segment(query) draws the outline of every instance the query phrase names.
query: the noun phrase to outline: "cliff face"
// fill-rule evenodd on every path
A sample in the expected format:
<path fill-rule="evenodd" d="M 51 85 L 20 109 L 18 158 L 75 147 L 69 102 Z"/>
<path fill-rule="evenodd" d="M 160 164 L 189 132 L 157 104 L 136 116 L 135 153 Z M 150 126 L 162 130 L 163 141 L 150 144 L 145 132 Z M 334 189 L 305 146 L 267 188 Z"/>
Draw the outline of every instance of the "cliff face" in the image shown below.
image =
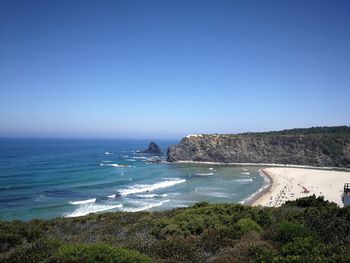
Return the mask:
<path fill-rule="evenodd" d="M 180 143 L 169 147 L 168 152 L 168 161 L 172 162 L 177 161 L 195 161 L 212 162 L 235 163 L 267 163 L 324 166 L 350 167 L 350 136 L 346 135 L 309 134 L 303 135 L 269 134 L 258 134 L 226 135 L 191 135 L 182 139 Z"/>

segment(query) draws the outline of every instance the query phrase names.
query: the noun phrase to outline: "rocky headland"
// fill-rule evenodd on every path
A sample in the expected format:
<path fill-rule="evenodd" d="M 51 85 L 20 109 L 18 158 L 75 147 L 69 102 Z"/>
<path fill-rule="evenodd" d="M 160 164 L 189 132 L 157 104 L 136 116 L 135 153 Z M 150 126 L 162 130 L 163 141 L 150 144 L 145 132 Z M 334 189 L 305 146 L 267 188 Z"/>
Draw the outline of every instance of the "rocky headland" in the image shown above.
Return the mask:
<path fill-rule="evenodd" d="M 341 167 L 350 167 L 350 127 L 346 126 L 339 126 L 337 127 L 318 127 L 306 129 L 296 129 L 273 132 L 237 134 L 218 134 L 210 135 L 202 134 L 185 136 L 178 145 L 170 146 L 167 153 L 167 161 L 171 162 L 182 161 L 207 162 L 234 163 L 259 163 L 282 164 L 320 166 Z"/>
<path fill-rule="evenodd" d="M 140 151 L 140 153 L 155 154 L 161 154 L 162 152 L 161 148 L 154 142 L 150 142 L 149 147 L 146 149 L 142 151 Z"/>

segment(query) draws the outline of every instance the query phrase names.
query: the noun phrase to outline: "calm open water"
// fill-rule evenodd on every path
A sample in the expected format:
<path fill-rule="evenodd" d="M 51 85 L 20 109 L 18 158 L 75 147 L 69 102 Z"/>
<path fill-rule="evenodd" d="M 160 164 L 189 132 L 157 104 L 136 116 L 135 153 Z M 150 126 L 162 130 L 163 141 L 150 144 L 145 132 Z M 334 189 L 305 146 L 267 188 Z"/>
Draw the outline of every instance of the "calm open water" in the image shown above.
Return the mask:
<path fill-rule="evenodd" d="M 94 212 L 160 210 L 189 206 L 199 201 L 207 201 L 215 203 L 226 202 L 240 202 L 253 194 L 264 185 L 264 178 L 258 173 L 259 167 L 237 167 L 206 165 L 155 163 L 146 162 L 154 156 L 135 152 L 148 147 L 149 141 L 143 140 L 38 139 L 0 139 L 0 220 L 11 220 L 15 219 L 28 220 L 35 218 L 50 218 L 66 216 L 79 216 Z M 165 153 L 169 145 L 179 143 L 177 141 L 156 140 Z M 165 154 L 158 157 L 165 160 Z"/>

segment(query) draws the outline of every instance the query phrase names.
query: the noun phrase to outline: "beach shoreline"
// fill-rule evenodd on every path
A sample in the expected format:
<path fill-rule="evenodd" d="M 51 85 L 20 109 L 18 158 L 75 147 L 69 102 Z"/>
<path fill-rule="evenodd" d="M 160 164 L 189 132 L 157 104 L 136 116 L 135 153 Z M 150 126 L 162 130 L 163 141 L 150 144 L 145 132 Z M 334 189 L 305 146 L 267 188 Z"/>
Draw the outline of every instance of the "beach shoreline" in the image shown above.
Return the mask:
<path fill-rule="evenodd" d="M 342 171 L 346 171 L 350 172 L 350 168 L 342 167 L 319 166 L 302 165 L 286 164 L 266 163 L 238 163 L 214 162 L 194 161 L 175 161 L 171 162 L 166 162 L 172 164 L 172 163 L 177 164 L 204 164 L 208 165 L 237 166 L 251 166 L 272 167 L 276 167 L 297 168 L 314 169 L 321 170 L 329 170 Z"/>
<path fill-rule="evenodd" d="M 233 166 L 237 167 L 242 166 L 258 166 L 262 167 L 259 172 L 266 180 L 264 185 L 249 197 L 241 201 L 242 204 L 256 206 L 278 207 L 287 201 L 292 201 L 298 198 L 306 197 L 314 194 L 316 196 L 324 196 L 324 199 L 335 203 L 340 207 L 344 206 L 341 200 L 342 190 L 345 183 L 350 183 L 350 169 L 343 167 L 323 167 L 303 165 L 278 164 L 264 163 L 234 163 L 212 162 L 184 161 L 177 161 L 178 164 L 188 164 Z"/>
<path fill-rule="evenodd" d="M 260 169 L 259 172 L 264 178 L 265 179 L 266 177 L 265 184 L 260 189 L 247 198 L 242 201 L 242 204 L 247 205 L 252 205 L 263 196 L 269 193 L 270 192 L 273 185 L 273 179 L 269 174 L 264 171 L 264 169 Z"/>
<path fill-rule="evenodd" d="M 273 168 L 267 168 L 260 170 L 264 175 L 271 179 L 269 188 L 261 194 L 252 197 L 252 201 L 246 204 L 256 206 L 279 207 L 287 201 L 292 201 L 296 199 L 313 195 L 317 197 L 324 196 L 324 199 L 335 203 L 342 208 L 343 204 L 341 198 L 344 183 L 350 182 L 350 173 L 342 171 L 323 170 L 313 169 L 275 167 Z"/>

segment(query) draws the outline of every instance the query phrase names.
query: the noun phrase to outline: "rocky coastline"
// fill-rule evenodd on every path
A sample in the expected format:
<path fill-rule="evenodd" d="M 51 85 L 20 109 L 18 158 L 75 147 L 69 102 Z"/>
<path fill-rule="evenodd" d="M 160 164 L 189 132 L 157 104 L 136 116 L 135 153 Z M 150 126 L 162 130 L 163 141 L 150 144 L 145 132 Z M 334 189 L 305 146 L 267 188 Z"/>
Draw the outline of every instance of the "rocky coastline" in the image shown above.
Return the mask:
<path fill-rule="evenodd" d="M 222 134 L 206 135 L 190 135 L 183 138 L 179 144 L 170 146 L 167 152 L 167 162 L 204 162 L 227 163 L 253 163 L 291 165 L 303 165 L 319 167 L 337 167 L 350 168 L 350 132 L 335 133 L 307 133 L 305 128 L 305 132 L 299 132 L 298 134 L 285 132 L 281 133 L 277 132 L 265 133 L 230 134 L 226 135 Z"/>

